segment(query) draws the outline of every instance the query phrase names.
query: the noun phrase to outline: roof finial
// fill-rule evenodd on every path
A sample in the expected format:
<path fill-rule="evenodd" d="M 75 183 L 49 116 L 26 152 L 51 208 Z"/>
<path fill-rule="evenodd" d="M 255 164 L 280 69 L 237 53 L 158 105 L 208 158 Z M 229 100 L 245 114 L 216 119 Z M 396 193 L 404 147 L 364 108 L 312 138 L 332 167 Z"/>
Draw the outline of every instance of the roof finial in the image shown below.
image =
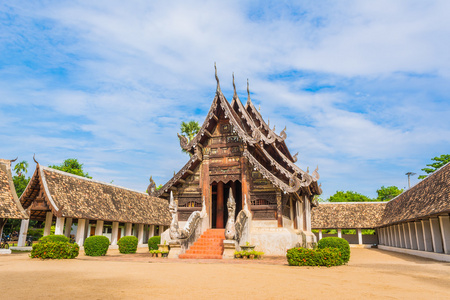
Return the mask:
<path fill-rule="evenodd" d="M 10 160 L 10 163 L 12 163 L 16 161 L 17 161 L 18 157 L 15 158 L 17 159 Z"/>
<path fill-rule="evenodd" d="M 35 157 L 35 154 L 33 154 L 33 159 L 36 164 L 40 164 L 36 161 Z"/>
<path fill-rule="evenodd" d="M 217 85 L 216 92 L 219 93 L 221 92 L 219 80 L 217 73 L 216 61 L 214 64 L 215 72 L 215 76 L 217 83 Z"/>
<path fill-rule="evenodd" d="M 233 79 L 233 83 L 234 93 L 233 98 L 237 98 L 237 95 L 235 83 L 234 72 L 233 73 L 232 77 Z"/>
<path fill-rule="evenodd" d="M 250 104 L 251 102 L 250 94 L 249 87 L 249 81 L 247 77 L 247 90 L 248 96 L 247 103 Z"/>

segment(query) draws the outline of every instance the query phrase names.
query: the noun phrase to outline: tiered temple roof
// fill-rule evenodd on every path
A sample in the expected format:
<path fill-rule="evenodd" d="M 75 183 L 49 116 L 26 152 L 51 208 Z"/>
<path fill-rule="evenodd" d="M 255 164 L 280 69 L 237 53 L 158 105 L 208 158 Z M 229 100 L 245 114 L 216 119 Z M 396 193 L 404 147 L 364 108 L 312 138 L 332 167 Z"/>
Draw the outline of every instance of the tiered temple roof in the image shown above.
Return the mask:
<path fill-rule="evenodd" d="M 312 210 L 312 228 L 319 229 L 344 228 L 375 228 L 403 222 L 418 220 L 442 214 L 446 214 L 450 213 L 450 162 L 430 175 L 414 186 L 388 202 L 368 202 L 360 203 L 356 202 L 346 203 L 320 203 L 320 205 Z"/>
<path fill-rule="evenodd" d="M 232 126 L 233 130 L 244 144 L 242 155 L 247 158 L 252 167 L 260 172 L 264 178 L 268 180 L 275 186 L 285 193 L 292 193 L 312 195 L 318 195 L 322 192 L 317 182 L 319 178 L 318 167 L 311 175 L 296 166 L 297 154 L 292 156 L 285 143 L 286 136 L 286 128 L 282 130 L 280 134 L 275 133 L 275 126 L 272 130 L 254 106 L 251 100 L 247 81 L 247 90 L 248 96 L 245 107 L 237 95 L 233 75 L 234 96 L 230 104 L 221 91 L 216 69 L 217 88 L 215 97 L 205 120 L 196 136 L 190 142 L 183 136 L 179 135 L 181 147 L 191 154 L 191 158 L 183 168 L 156 193 L 157 196 L 168 193 L 171 188 L 183 182 L 193 171 L 203 159 L 202 150 L 218 122 L 219 118 L 224 117 Z"/>
<path fill-rule="evenodd" d="M 16 193 L 11 173 L 11 160 L 0 159 L 0 218 L 9 219 L 9 218 L 16 219 L 25 219 L 29 218 L 28 213 L 25 211 L 20 203 Z"/>
<path fill-rule="evenodd" d="M 311 211 L 311 227 L 315 229 L 358 228 L 373 228 L 378 227 L 387 203 L 385 202 L 342 202 L 338 203 L 321 203 Z"/>
<path fill-rule="evenodd" d="M 401 222 L 416 220 L 422 218 L 450 212 L 450 162 L 443 166 L 443 167 L 431 174 L 414 186 L 401 194 L 387 203 L 386 208 L 381 219 L 382 225 L 388 225 Z"/>
<path fill-rule="evenodd" d="M 51 210 L 54 215 L 61 217 L 80 218 L 85 219 L 160 225 L 170 225 L 171 219 L 168 208 L 168 204 L 165 200 L 150 196 L 145 193 L 132 190 L 78 176 L 50 168 L 44 167 L 38 164 L 29 184 L 20 199 L 23 207 L 31 209 L 31 219 L 44 220 L 46 212 Z"/>

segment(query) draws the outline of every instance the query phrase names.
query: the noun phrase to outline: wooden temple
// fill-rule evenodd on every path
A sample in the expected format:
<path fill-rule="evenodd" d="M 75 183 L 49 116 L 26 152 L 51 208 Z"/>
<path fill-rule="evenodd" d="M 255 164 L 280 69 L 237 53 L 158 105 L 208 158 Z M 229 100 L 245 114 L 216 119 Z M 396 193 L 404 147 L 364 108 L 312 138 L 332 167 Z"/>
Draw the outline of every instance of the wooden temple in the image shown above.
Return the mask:
<path fill-rule="evenodd" d="M 287 227 L 299 231 L 310 231 L 310 217 L 311 207 L 316 205 L 313 196 L 321 194 L 321 189 L 317 182 L 319 178 L 318 168 L 311 175 L 296 166 L 297 154 L 292 156 L 286 144 L 286 128 L 278 135 L 264 120 L 252 102 L 247 82 L 247 101 L 244 106 L 237 94 L 233 76 L 234 94 L 231 103 L 227 101 L 221 90 L 216 68 L 217 87 L 215 96 L 206 118 L 197 135 L 190 142 L 184 136 L 178 135 L 181 147 L 189 153 L 190 159 L 183 168 L 159 190 L 152 193 L 156 196 L 167 199 L 173 193 L 175 201 L 178 205 L 178 217 L 180 221 L 186 221 L 193 211 L 200 211 L 204 199 L 209 217 L 210 228 L 224 228 L 228 217 L 226 203 L 231 190 L 236 203 L 236 214 L 241 210 L 246 200 L 254 221 L 268 221 L 276 227 Z"/>

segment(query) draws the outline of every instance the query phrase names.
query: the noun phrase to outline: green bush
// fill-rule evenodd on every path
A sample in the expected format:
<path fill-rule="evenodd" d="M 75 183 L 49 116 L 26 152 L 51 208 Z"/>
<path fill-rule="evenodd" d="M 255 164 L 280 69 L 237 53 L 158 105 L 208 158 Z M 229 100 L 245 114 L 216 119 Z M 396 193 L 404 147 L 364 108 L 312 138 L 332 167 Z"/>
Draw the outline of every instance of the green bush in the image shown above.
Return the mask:
<path fill-rule="evenodd" d="M 72 259 L 77 257 L 79 253 L 79 245 L 70 243 L 58 241 L 55 242 L 51 241 L 47 241 L 39 243 L 32 245 L 32 250 L 30 256 L 31 258 L 54 259 Z"/>
<path fill-rule="evenodd" d="M 34 229 L 32 228 L 28 230 L 28 234 L 26 234 L 33 237 L 33 240 L 37 240 L 43 236 L 43 233 L 44 229 L 39 229 L 41 228 Z"/>
<path fill-rule="evenodd" d="M 119 252 L 125 254 L 132 253 L 136 253 L 138 242 L 138 241 L 137 237 L 133 236 L 125 236 L 121 238 L 120 238 L 118 242 Z"/>
<path fill-rule="evenodd" d="M 337 248 L 311 249 L 303 248 L 294 248 L 287 250 L 286 258 L 290 266 L 328 266 L 326 267 L 336 266 L 344 264 L 341 251 Z"/>
<path fill-rule="evenodd" d="M 159 236 L 152 236 L 154 237 L 150 237 L 148 241 L 148 246 L 149 250 L 157 250 L 158 248 L 158 244 L 162 243 L 161 242 L 161 237 Z"/>
<path fill-rule="evenodd" d="M 346 263 L 349 261 L 350 257 L 350 248 L 349 244 L 345 239 L 336 237 L 328 237 L 321 239 L 318 243 L 318 247 L 319 249 L 330 248 L 337 248 L 341 250 L 343 262 Z"/>
<path fill-rule="evenodd" d="M 103 256 L 107 253 L 109 246 L 110 243 L 108 238 L 104 236 L 90 236 L 85 240 L 84 245 L 84 250 L 86 255 L 91 256 Z"/>
<path fill-rule="evenodd" d="M 69 242 L 70 240 L 70 239 L 63 235 L 49 235 L 47 236 L 41 237 L 39 240 L 40 243 L 51 242 Z"/>

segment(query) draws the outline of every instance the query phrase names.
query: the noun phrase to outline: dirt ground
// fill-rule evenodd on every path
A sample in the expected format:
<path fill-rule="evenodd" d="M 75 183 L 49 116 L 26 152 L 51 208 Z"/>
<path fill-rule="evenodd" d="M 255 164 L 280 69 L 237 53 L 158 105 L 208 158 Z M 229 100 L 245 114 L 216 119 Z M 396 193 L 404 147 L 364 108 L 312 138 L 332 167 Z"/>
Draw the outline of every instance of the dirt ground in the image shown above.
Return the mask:
<path fill-rule="evenodd" d="M 284 258 L 265 258 L 261 260 L 172 260 L 164 258 L 151 258 L 145 249 L 139 249 L 140 253 L 132 255 L 121 255 L 115 250 L 110 250 L 107 256 L 99 258 L 86 257 L 82 253 L 76 260 L 44 260 L 30 259 L 27 253 L 0 255 L 0 299 L 23 299 L 27 298 L 54 299 L 214 299 L 357 299 L 365 298 L 402 299 L 450 299 L 450 264 L 376 249 L 366 249 L 352 248 L 350 262 L 344 266 L 328 268 L 322 267 L 288 267 Z"/>

